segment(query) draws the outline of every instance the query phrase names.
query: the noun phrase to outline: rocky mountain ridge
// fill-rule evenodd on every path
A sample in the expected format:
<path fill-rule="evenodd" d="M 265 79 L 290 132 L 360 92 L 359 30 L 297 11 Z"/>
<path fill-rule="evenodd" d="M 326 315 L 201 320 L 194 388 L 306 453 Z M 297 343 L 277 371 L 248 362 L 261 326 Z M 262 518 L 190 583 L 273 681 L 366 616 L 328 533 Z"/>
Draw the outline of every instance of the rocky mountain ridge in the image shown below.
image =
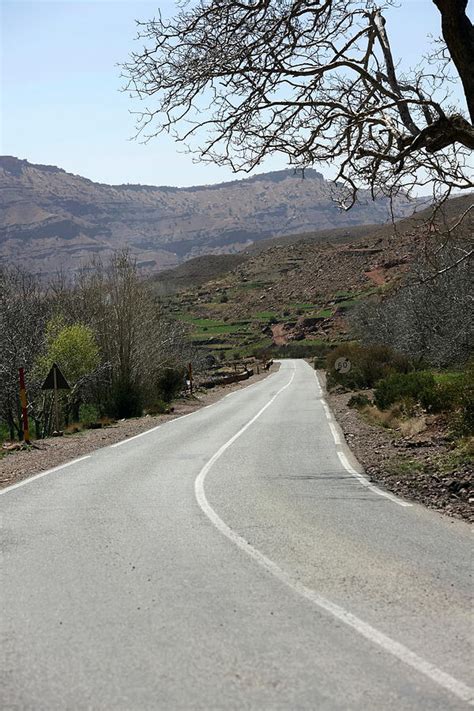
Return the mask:
<path fill-rule="evenodd" d="M 67 172 L 54 166 L 34 165 L 25 160 L 5 156 L 0 158 L 0 262 L 19 262 L 32 271 L 49 274 L 59 270 L 77 270 L 95 256 L 106 258 L 117 249 L 127 247 L 143 269 L 153 272 L 182 263 L 189 258 L 205 254 L 235 254 L 260 240 L 279 235 L 371 223 L 384 223 L 390 218 L 387 200 L 363 200 L 348 212 L 340 211 L 332 198 L 334 186 L 315 170 L 307 170 L 304 176 L 289 169 L 220 184 L 185 188 L 132 185 L 104 185 Z M 413 205 L 399 200 L 397 210 L 399 216 L 412 213 Z"/>

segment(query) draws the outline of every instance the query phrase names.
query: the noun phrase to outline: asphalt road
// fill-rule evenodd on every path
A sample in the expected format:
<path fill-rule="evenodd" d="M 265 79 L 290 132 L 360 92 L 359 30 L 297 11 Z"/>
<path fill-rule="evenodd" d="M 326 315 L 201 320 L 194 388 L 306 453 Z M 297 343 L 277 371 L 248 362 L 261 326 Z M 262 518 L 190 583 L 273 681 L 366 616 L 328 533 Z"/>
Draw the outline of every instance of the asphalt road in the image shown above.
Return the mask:
<path fill-rule="evenodd" d="M 140 709 L 365 709 L 464 709 L 472 698 L 472 617 L 470 575 L 473 560 L 467 525 L 385 494 L 360 476 L 324 401 L 315 374 L 305 362 L 283 361 L 279 372 L 206 408 L 5 491 L 0 498 L 2 521 L 2 708 L 7 709 Z"/>

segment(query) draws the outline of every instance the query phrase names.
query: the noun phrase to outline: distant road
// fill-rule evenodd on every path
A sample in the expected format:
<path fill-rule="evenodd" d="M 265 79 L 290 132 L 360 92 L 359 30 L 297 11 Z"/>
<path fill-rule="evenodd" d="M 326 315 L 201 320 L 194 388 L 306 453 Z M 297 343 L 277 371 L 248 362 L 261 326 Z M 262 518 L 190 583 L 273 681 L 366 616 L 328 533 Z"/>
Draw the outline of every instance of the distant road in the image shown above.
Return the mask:
<path fill-rule="evenodd" d="M 2 708 L 19 710 L 110 709 L 116 710 L 231 709 L 391 710 L 464 709 L 470 704 L 473 666 L 470 574 L 472 559 L 468 525 L 404 501 L 372 486 L 361 476 L 322 397 L 314 371 L 302 360 L 283 361 L 279 372 L 208 407 L 113 446 L 98 451 L 76 463 L 4 491 L 0 498 L 3 528 L 2 601 Z"/>

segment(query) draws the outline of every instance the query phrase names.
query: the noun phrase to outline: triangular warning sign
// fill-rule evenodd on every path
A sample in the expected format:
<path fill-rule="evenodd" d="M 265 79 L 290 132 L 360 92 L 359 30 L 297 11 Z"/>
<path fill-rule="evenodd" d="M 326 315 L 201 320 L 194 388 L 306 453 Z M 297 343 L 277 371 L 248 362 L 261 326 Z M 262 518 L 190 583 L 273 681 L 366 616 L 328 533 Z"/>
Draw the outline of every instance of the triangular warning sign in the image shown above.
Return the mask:
<path fill-rule="evenodd" d="M 55 362 L 53 364 L 41 388 L 43 390 L 61 389 L 70 390 L 70 387 L 66 379 Z"/>

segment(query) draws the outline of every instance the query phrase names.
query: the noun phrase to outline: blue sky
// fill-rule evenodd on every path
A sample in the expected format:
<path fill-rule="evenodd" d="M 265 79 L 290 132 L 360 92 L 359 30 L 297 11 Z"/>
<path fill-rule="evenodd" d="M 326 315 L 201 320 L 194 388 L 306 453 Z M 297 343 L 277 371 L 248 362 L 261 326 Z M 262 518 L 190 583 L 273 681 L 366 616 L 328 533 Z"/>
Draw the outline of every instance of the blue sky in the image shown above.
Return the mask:
<path fill-rule="evenodd" d="M 189 156 L 179 154 L 180 148 L 168 138 L 163 136 L 146 145 L 130 140 L 134 130 L 134 121 L 128 110 L 133 106 L 127 96 L 119 91 L 121 84 L 117 63 L 126 59 L 136 34 L 134 19 L 148 19 L 160 8 L 167 15 L 175 8 L 173 2 L 98 0 L 83 2 L 64 0 L 54 2 L 39 0 L 1 0 L 1 77 L 2 124 L 0 128 L 0 153 L 26 158 L 31 162 L 53 164 L 96 181 L 111 183 L 135 183 L 180 186 L 219 182 L 233 177 L 229 169 L 205 164 L 195 165 Z M 408 65 L 414 65 L 428 48 L 427 34 L 439 35 L 439 16 L 431 0 L 402 0 L 400 7 L 391 10 L 389 20 L 394 53 Z M 286 164 L 284 158 L 274 157 L 256 171 L 284 168 Z"/>

